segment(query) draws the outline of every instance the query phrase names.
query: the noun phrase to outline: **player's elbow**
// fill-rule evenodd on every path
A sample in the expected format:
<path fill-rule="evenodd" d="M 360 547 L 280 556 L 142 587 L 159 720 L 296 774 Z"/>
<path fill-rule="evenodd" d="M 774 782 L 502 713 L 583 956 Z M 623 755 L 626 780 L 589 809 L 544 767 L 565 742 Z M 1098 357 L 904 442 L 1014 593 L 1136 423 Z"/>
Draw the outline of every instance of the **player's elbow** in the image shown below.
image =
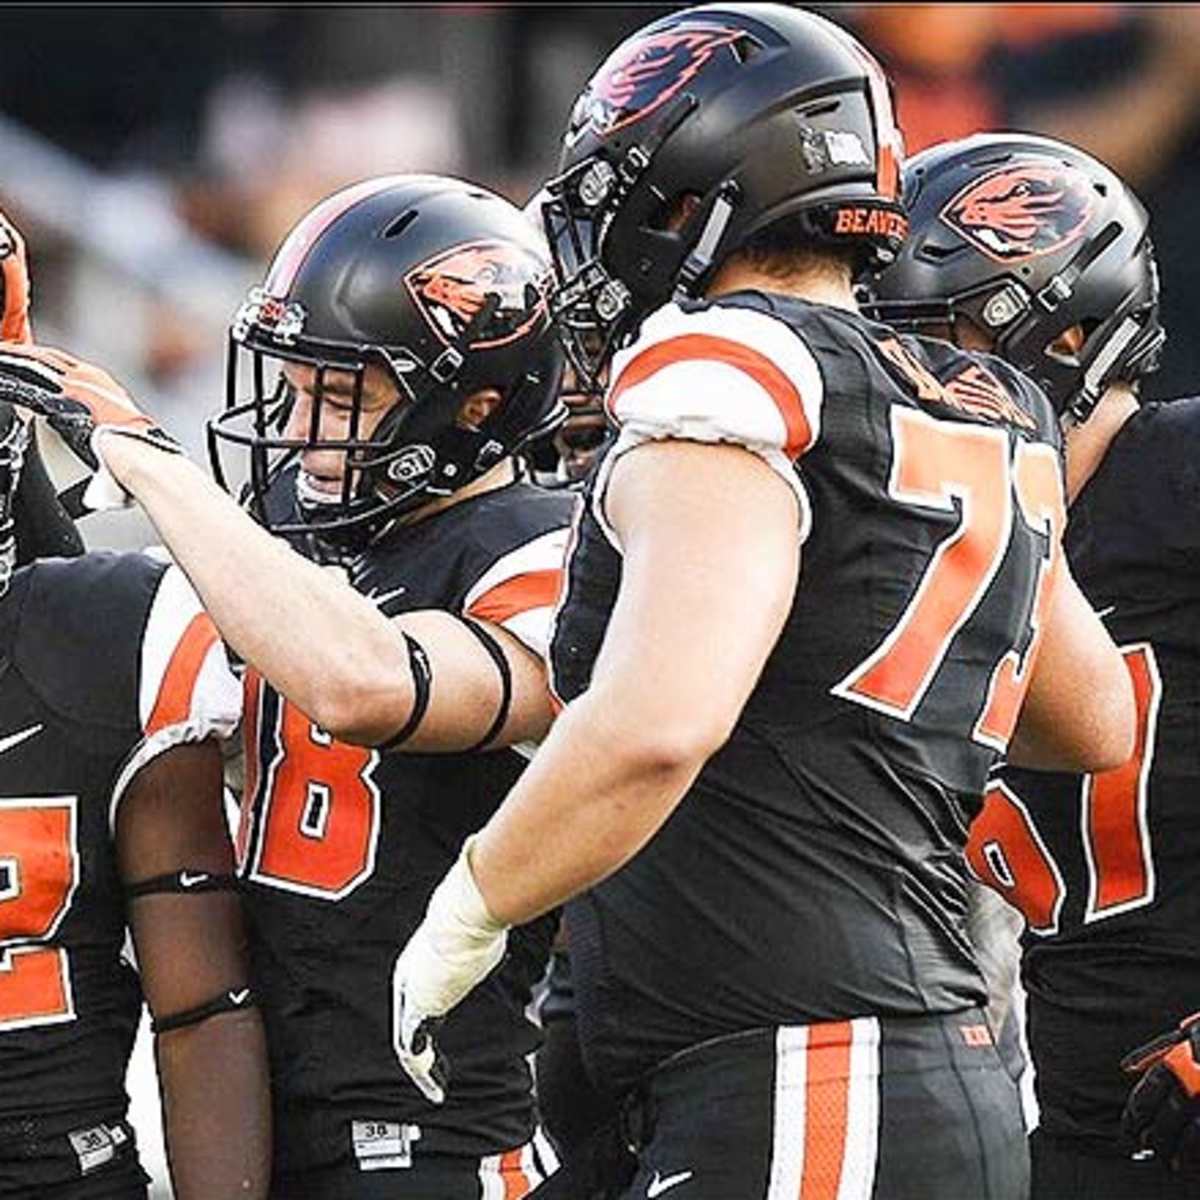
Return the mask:
<path fill-rule="evenodd" d="M 725 744 L 732 732 L 734 721 L 717 714 L 691 713 L 677 717 L 660 715 L 654 720 L 632 722 L 622 736 L 622 743 L 627 753 L 638 762 L 645 771 L 666 774 L 694 774 Z"/>
<path fill-rule="evenodd" d="M 1041 769 L 1096 773 L 1119 767 L 1132 756 L 1135 746 L 1136 711 L 1130 678 L 1115 647 L 1112 654 L 1092 663 L 1086 675 L 1071 692 L 1070 700 L 1058 710 L 1039 714 L 1026 731 L 1019 728 L 1018 732 L 1033 735 L 1018 737 L 1009 759 L 1015 764 Z"/>
<path fill-rule="evenodd" d="M 309 714 L 320 728 L 337 740 L 355 745 L 374 746 L 388 740 L 404 725 L 411 710 L 411 689 L 405 688 L 404 682 L 408 677 L 406 664 L 375 660 L 345 666 L 326 678 L 315 692 Z"/>

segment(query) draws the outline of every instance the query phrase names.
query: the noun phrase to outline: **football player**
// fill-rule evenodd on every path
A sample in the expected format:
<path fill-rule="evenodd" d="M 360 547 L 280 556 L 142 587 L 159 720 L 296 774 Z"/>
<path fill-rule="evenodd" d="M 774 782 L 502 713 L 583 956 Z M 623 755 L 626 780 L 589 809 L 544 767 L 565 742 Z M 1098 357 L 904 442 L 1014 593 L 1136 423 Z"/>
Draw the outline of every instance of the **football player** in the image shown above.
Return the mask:
<path fill-rule="evenodd" d="M 473 185 L 427 175 L 368 180 L 327 199 L 298 224 L 232 326 L 230 404 L 211 430 L 216 451 L 242 447 L 248 467 L 248 506 L 271 537 L 182 460 L 153 450 L 149 490 L 127 477 L 204 594 L 218 600 L 214 618 L 250 667 L 245 678 L 247 773 L 238 850 L 250 915 L 252 954 L 271 1055 L 276 1130 L 272 1196 L 310 1200 L 404 1196 L 472 1199 L 522 1196 L 554 1162 L 535 1133 L 527 1055 L 537 1040 L 524 1007 L 545 966 L 555 921 L 547 917 L 517 932 L 506 965 L 443 1030 L 456 1049 L 456 1092 L 451 1105 L 436 1109 L 407 1081 L 394 1057 L 390 981 L 396 952 L 417 924 L 434 884 L 518 776 L 526 760 L 509 746 L 543 734 L 552 716 L 542 660 L 573 499 L 533 487 L 520 476 L 517 452 L 560 420 L 561 356 L 546 307 L 550 267 L 542 240 L 513 205 Z M 58 353 L 33 350 L 9 370 L 50 372 L 87 407 L 124 401 L 114 381 Z M 291 552 L 286 542 L 338 568 L 338 579 Z M 248 356 L 250 392 L 243 395 L 237 365 Z M 164 442 L 126 409 L 132 429 Z"/>
<path fill-rule="evenodd" d="M 265 1045 L 247 980 L 239 908 L 231 889 L 232 849 L 223 823 L 219 752 L 212 737 L 229 733 L 239 716 L 238 694 L 212 630 L 181 574 L 137 555 L 78 555 L 83 547 L 38 458 L 33 429 L 0 402 L 0 827 L 0 1163 L 0 1196 L 82 1200 L 146 1197 L 123 1084 L 144 994 L 151 1007 L 172 1177 L 176 1197 L 260 1197 L 266 1194 L 269 1143 Z M 21 235 L 0 215 L 0 337 L 28 343 L 28 275 Z M 133 933 L 138 973 L 121 957 L 127 921 Z M 28 566 L 37 555 L 66 556 Z"/>
<path fill-rule="evenodd" d="M 1119 656 L 1061 562 L 1062 493 L 1055 417 L 1042 393 L 1007 365 L 897 334 L 858 315 L 850 286 L 855 269 L 896 253 L 906 223 L 896 196 L 898 148 L 885 77 L 862 47 L 823 19 L 782 5 L 711 5 L 662 18 L 617 47 L 575 108 L 547 216 L 552 247 L 582 228 L 599 232 L 555 297 L 582 370 L 601 363 L 573 333 L 599 327 L 614 354 L 606 404 L 621 433 L 590 479 L 552 642 L 552 684 L 567 706 L 503 808 L 466 846 L 396 965 L 404 1063 L 433 1097 L 443 1093 L 434 1025 L 503 956 L 507 927 L 565 900 L 586 1065 L 610 1092 L 631 1096 L 626 1127 L 640 1152 L 627 1197 L 1021 1197 L 1028 1179 L 1018 1104 L 981 1012 L 984 990 L 964 932 L 966 825 L 998 754 L 1033 765 L 1116 766 L 1132 747 L 1133 696 Z"/>
<path fill-rule="evenodd" d="M 1119 1066 L 1124 1055 L 1194 1010 L 1200 990 L 1200 958 L 1192 936 L 1200 902 L 1200 866 L 1193 803 L 1200 777 L 1200 732 L 1195 717 L 1200 658 L 1200 400 L 1138 404 L 1139 381 L 1154 367 L 1164 334 L 1158 318 L 1158 280 L 1145 210 L 1124 182 L 1100 162 L 1072 146 L 1023 134 L 994 134 L 936 146 L 911 159 L 904 172 L 913 230 L 899 261 L 877 280 L 875 312 L 891 323 L 994 352 L 1042 384 L 1064 428 L 1068 514 L 1065 551 L 1081 587 L 1120 647 L 1138 699 L 1136 754 L 1117 770 L 1084 775 L 1007 770 L 989 786 L 983 811 L 972 827 L 968 856 L 977 874 L 1024 913 L 1023 975 L 1041 1121 L 1031 1140 L 1035 1199 L 1137 1200 L 1195 1195 L 1195 1181 L 1171 1176 L 1172 1165 L 1200 1168 L 1200 1111 L 1191 1046 L 1180 1037 L 1133 1061 L 1142 1068 L 1167 1056 L 1134 1095 L 1123 1137 L 1121 1115 L 1132 1082 Z"/>
<path fill-rule="evenodd" d="M 524 1010 L 546 963 L 557 918 L 543 919 L 519 931 L 506 966 L 444 1032 L 460 1050 L 459 1090 L 451 1107 L 435 1110 L 399 1071 L 391 1049 L 390 975 L 396 948 L 415 927 L 433 883 L 452 862 L 458 845 L 489 814 L 525 765 L 507 709 L 513 669 L 539 676 L 572 504 L 524 481 L 515 454 L 559 421 L 560 355 L 545 306 L 549 264 L 540 241 L 513 206 L 475 186 L 433 177 L 391 177 L 342 191 L 303 219 L 278 253 L 264 285 L 234 321 L 233 342 L 254 359 L 256 380 L 278 369 L 278 392 L 233 397 L 212 431 L 217 445 L 239 440 L 238 419 L 247 410 L 260 431 L 249 444 L 250 508 L 262 523 L 317 559 L 343 563 L 351 584 L 387 615 L 444 608 L 458 639 L 484 655 L 481 696 L 458 693 L 454 729 L 423 748 L 458 752 L 403 754 L 409 734 L 398 726 L 386 745 L 371 749 L 335 742 L 251 672 L 242 850 L 252 918 L 252 948 L 267 1019 L 276 1099 L 276 1197 L 519 1197 L 553 1165 L 535 1131 L 526 1058 L 537 1042 Z M 425 684 L 433 694 L 446 685 L 435 658 Z M 422 721 L 416 711 L 403 724 L 413 732 Z"/>
<path fill-rule="evenodd" d="M 151 1009 L 172 1178 L 177 1198 L 266 1196 L 269 1138 L 265 1045 L 248 980 L 239 902 L 233 893 L 232 849 L 223 816 L 220 753 L 214 739 L 233 732 L 240 700 L 215 632 L 180 572 L 140 555 L 99 554 L 44 560 L 13 570 L 23 531 L 10 505 L 30 432 L 8 404 L 0 404 L 0 593 L 0 1085 L 0 1196 L 76 1199 L 145 1198 L 147 1177 L 139 1166 L 135 1135 L 126 1118 L 125 1075 L 144 995 Z M 137 971 L 122 956 L 127 920 L 137 955 Z"/>

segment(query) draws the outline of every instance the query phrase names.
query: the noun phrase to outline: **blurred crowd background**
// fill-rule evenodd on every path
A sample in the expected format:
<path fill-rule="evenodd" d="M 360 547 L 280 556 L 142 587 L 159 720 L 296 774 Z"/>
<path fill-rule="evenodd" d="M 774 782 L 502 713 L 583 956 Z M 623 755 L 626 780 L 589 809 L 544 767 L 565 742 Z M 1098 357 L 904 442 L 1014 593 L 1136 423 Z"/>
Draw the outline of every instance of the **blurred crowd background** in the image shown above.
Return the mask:
<path fill-rule="evenodd" d="M 37 336 L 96 358 L 122 378 L 197 452 L 202 448 L 202 419 L 222 402 L 224 325 L 293 221 L 321 197 L 355 179 L 385 172 L 423 170 L 465 175 L 522 202 L 555 164 L 557 136 L 577 92 L 606 50 L 634 28 L 677 5 L 585 5 L 456 4 L 391 6 L 21 7 L 0 7 L 0 203 L 26 232 L 31 247 Z M 1132 4 L 812 5 L 861 34 L 893 73 L 908 148 L 988 128 L 1018 128 L 1067 137 L 1098 155 L 1134 184 L 1151 210 L 1162 270 L 1169 340 L 1163 368 L 1147 390 L 1155 398 L 1200 390 L 1200 346 L 1192 321 L 1200 275 L 1200 6 Z M 136 542 L 142 530 L 101 520 L 102 538 Z"/>

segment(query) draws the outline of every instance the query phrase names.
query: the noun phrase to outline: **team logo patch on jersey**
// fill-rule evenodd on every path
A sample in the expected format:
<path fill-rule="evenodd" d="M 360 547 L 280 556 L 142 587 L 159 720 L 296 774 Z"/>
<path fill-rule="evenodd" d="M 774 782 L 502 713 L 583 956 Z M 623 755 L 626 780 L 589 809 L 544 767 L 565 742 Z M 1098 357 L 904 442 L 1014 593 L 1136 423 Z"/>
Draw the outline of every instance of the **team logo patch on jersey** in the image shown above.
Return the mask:
<path fill-rule="evenodd" d="M 939 218 L 991 258 L 1001 261 L 1022 260 L 1054 252 L 1080 237 L 1093 210 L 1092 189 L 1086 176 L 1077 169 L 1063 165 L 1022 165 L 1002 167 L 965 186 L 944 208 Z"/>
<path fill-rule="evenodd" d="M 659 108 L 711 63 L 719 51 L 747 35 L 743 30 L 725 27 L 704 26 L 691 28 L 679 27 L 646 36 L 622 47 L 602 66 L 581 98 L 571 124 L 577 135 L 589 126 L 600 135 L 607 135 Z"/>
<path fill-rule="evenodd" d="M 483 310 L 491 295 L 499 299 L 494 311 L 483 320 L 469 344 L 472 349 L 495 347 L 517 340 L 546 316 L 548 279 L 538 256 L 515 243 L 494 240 L 468 243 L 449 249 L 410 271 L 403 280 L 416 306 L 443 343 L 456 342 Z"/>

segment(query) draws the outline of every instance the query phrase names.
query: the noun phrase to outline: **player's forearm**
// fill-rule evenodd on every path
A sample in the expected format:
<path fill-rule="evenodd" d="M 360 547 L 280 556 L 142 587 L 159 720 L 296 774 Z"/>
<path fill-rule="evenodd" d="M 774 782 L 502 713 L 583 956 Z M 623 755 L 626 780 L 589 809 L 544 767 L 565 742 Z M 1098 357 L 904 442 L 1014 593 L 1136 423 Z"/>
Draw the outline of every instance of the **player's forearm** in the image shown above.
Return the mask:
<path fill-rule="evenodd" d="M 300 709 L 323 725 L 336 726 L 339 713 L 356 710 L 363 725 L 385 739 L 405 722 L 412 700 L 411 676 L 404 642 L 376 608 L 333 574 L 310 563 L 258 526 L 193 464 L 181 456 L 168 455 L 132 438 L 108 437 L 104 444 L 105 461 L 115 477 L 141 503 L 163 540 L 192 583 L 227 644 Z"/>
<path fill-rule="evenodd" d="M 613 873 L 637 853 L 662 826 L 692 783 L 714 746 L 684 744 L 627 717 L 629 702 L 623 708 L 601 691 L 591 691 L 564 711 L 536 756 L 502 806 L 476 838 L 471 857 L 472 870 L 487 907 L 497 921 L 519 925 L 556 906 Z"/>
<path fill-rule="evenodd" d="M 257 1010 L 223 1014 L 193 1026 L 160 1035 L 156 1047 L 163 1100 L 165 1139 L 176 1200 L 258 1200 L 268 1195 L 270 1170 L 271 1116 L 264 1034 Z"/>

